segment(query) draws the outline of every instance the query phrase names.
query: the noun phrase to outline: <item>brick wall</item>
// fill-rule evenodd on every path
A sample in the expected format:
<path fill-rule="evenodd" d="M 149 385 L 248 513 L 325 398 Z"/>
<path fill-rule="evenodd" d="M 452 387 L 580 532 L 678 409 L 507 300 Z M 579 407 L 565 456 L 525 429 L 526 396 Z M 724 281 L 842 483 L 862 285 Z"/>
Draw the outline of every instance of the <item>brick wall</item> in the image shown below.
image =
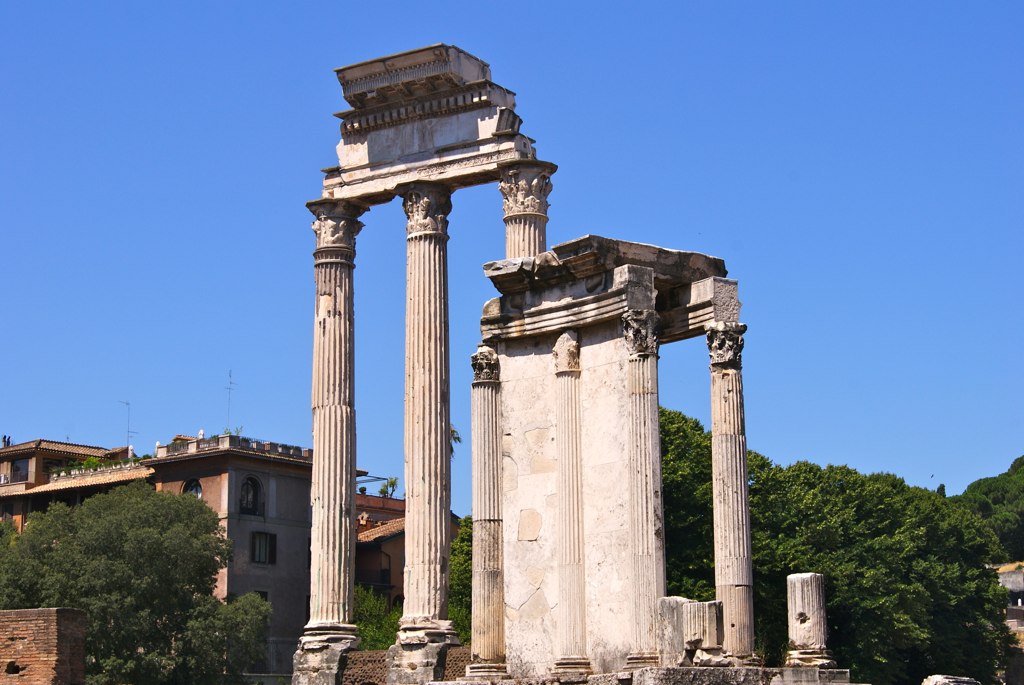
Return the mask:
<path fill-rule="evenodd" d="M 377 651 L 354 651 L 349 654 L 343 677 L 343 685 L 384 685 L 386 681 L 386 649 Z M 468 646 L 451 647 L 447 653 L 443 681 L 453 681 L 465 675 L 465 670 L 471 659 L 471 650 Z"/>
<path fill-rule="evenodd" d="M 56 608 L 0 611 L 0 685 L 84 685 L 84 647 L 86 615 L 77 609 Z"/>

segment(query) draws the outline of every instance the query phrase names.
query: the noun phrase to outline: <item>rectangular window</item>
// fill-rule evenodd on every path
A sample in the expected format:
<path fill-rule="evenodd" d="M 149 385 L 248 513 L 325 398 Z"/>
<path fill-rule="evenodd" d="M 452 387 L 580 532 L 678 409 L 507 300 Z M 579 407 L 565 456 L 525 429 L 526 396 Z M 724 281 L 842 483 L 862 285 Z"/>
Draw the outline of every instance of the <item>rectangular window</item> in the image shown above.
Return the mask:
<path fill-rule="evenodd" d="M 29 460 L 25 458 L 11 461 L 11 471 L 10 482 L 15 483 L 28 481 Z"/>
<path fill-rule="evenodd" d="M 276 564 L 276 535 L 264 532 L 253 532 L 251 538 L 251 561 L 255 563 L 268 564 Z"/>

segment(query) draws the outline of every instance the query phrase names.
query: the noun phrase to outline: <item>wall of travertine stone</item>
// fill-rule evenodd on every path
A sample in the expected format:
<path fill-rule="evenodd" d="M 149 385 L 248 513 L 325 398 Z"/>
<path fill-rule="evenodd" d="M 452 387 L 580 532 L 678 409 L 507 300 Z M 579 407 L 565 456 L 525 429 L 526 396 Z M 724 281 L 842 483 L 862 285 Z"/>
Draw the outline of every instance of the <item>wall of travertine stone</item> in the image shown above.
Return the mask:
<path fill-rule="evenodd" d="M 0 611 L 0 685 L 82 685 L 85 681 L 84 667 L 85 663 L 84 645 L 86 622 L 85 613 L 76 609 L 53 608 Z"/>
<path fill-rule="evenodd" d="M 501 369 L 503 418 L 504 538 L 507 661 L 510 675 L 520 677 L 543 676 L 557 657 L 558 537 L 557 458 L 555 424 L 555 368 L 550 352 L 557 335 L 496 344 Z M 631 624 L 628 518 L 629 492 L 627 443 L 629 407 L 627 383 L 628 355 L 618 319 L 607 323 L 578 330 L 580 349 L 580 393 L 582 425 L 583 491 L 588 655 L 596 672 L 609 672 L 622 668 L 630 648 Z"/>
<path fill-rule="evenodd" d="M 387 672 L 386 665 L 387 650 L 376 650 L 372 651 L 355 651 L 348 654 L 346 666 L 343 676 L 342 685 L 385 685 Z M 454 681 L 465 675 L 466 667 L 469 663 L 471 658 L 470 648 L 466 646 L 450 648 L 447 653 L 443 681 Z"/>

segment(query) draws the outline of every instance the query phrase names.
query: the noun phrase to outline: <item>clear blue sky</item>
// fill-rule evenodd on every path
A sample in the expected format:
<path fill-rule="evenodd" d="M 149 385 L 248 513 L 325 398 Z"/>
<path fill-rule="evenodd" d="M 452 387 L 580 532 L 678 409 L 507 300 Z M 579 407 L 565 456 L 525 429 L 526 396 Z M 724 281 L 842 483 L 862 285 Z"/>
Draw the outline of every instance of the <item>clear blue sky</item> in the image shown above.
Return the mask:
<path fill-rule="evenodd" d="M 719 255 L 738 280 L 748 334 L 744 358 L 749 446 L 784 464 L 800 459 L 894 472 L 914 484 L 957 492 L 975 478 L 1002 472 L 1023 451 L 1021 257 L 1024 246 L 1024 4 L 1007 2 L 686 3 L 438 2 L 426 3 L 2 2 L 0 21 L 0 431 L 19 441 L 43 437 L 110 446 L 125 443 L 127 399 L 137 452 L 178 434 L 240 426 L 247 435 L 308 446 L 313 287 L 309 201 L 319 195 L 323 168 L 334 164 L 339 122 L 330 115 L 346 108 L 332 68 L 436 42 L 454 43 L 491 63 L 494 80 L 518 93 L 518 112 L 542 157 L 558 164 L 548 234 L 552 243 L 591 233 Z M 381 475 L 402 475 L 404 216 L 394 202 L 367 213 L 356 257 L 359 465 Z M 469 512 L 469 356 L 477 343 L 480 308 L 494 293 L 479 265 L 504 253 L 499 192 L 491 185 L 456 193 L 450 228 L 454 423 L 468 440 L 455 452 L 454 509 Z M 700 340 L 662 348 L 662 403 L 708 421 L 707 355 Z M 227 419 L 227 371 L 237 383 Z"/>

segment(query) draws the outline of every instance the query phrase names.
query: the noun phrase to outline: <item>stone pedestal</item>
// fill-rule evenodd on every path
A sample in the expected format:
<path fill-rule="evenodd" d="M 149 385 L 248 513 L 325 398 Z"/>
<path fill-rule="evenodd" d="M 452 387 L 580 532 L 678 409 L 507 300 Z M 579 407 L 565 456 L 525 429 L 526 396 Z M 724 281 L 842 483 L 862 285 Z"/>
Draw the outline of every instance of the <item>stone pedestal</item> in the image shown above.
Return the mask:
<path fill-rule="evenodd" d="M 558 167 L 546 162 L 531 161 L 510 163 L 501 165 L 501 177 L 499 188 L 503 197 L 504 221 L 506 225 L 506 258 L 532 257 L 546 250 L 546 227 L 548 220 L 548 205 L 547 198 L 552 188 L 550 177 Z"/>
<path fill-rule="evenodd" d="M 471 394 L 473 479 L 473 569 L 472 592 L 473 596 L 472 629 L 472 662 L 466 669 L 466 679 L 499 680 L 506 677 L 504 623 L 503 553 L 501 444 L 502 430 L 500 399 L 500 372 L 497 354 L 489 347 L 481 345 L 472 357 L 474 378 Z"/>
<path fill-rule="evenodd" d="M 586 596 L 585 592 L 582 466 L 580 397 L 579 392 L 580 366 L 578 337 L 574 331 L 567 331 L 558 338 L 552 352 L 555 364 L 556 384 L 555 412 L 556 425 L 558 516 L 558 644 L 552 673 L 566 679 L 581 678 L 592 672 L 586 648 Z"/>
<path fill-rule="evenodd" d="M 661 484 L 657 357 L 659 317 L 653 310 L 631 310 L 622 315 L 623 330 L 628 352 L 629 432 L 630 550 L 633 561 L 633 646 L 626 663 L 627 668 L 639 668 L 659 665 L 656 613 L 658 599 L 665 594 L 665 565 L 663 547 L 660 542 L 663 536 L 663 521 Z"/>
<path fill-rule="evenodd" d="M 366 208 L 346 201 L 319 200 L 308 205 L 317 218 L 313 225 L 318 241 L 314 254 L 316 283 L 316 313 L 314 339 L 312 400 L 314 456 L 311 489 L 312 526 L 311 543 L 310 617 L 294 656 L 294 685 L 317 685 L 334 681 L 333 677 L 344 668 L 344 653 L 358 645 L 357 629 L 352 623 L 355 539 L 354 505 L 356 470 L 354 388 L 353 270 L 356 237 L 362 225 L 357 219 Z"/>
<path fill-rule="evenodd" d="M 724 649 L 727 654 L 742 663 L 752 657 L 754 648 L 751 539 L 747 471 L 747 457 L 741 364 L 745 324 L 717 322 L 709 325 L 706 332 L 711 362 L 713 513 L 716 596 L 722 602 L 724 615 Z"/>
<path fill-rule="evenodd" d="M 836 668 L 836 663 L 827 647 L 827 622 L 825 606 L 824 575 L 815 573 L 803 573 L 787 575 L 787 599 L 788 631 L 790 647 L 786 657 L 786 666 L 795 667 L 815 666 L 822 668 Z"/>

